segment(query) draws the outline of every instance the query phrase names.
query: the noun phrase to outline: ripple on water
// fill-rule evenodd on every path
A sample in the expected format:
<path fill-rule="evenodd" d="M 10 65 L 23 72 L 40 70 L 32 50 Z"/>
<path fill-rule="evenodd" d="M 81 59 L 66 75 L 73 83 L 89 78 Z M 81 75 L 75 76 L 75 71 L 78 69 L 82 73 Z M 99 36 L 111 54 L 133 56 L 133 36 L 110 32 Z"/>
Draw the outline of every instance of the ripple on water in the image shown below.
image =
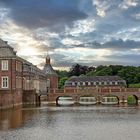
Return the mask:
<path fill-rule="evenodd" d="M 140 107 L 124 107 L 112 106 L 114 107 L 108 106 L 73 106 L 53 107 L 43 106 L 45 107 L 31 108 L 26 108 L 14 110 L 9 110 L 1 112 L 0 117 L 0 140 L 39 140 L 83 140 L 81 139 L 90 140 L 94 140 L 92 139 L 98 140 L 102 139 L 107 140 L 130 140 L 134 139 L 135 140 L 139 140 L 140 120 Z"/>

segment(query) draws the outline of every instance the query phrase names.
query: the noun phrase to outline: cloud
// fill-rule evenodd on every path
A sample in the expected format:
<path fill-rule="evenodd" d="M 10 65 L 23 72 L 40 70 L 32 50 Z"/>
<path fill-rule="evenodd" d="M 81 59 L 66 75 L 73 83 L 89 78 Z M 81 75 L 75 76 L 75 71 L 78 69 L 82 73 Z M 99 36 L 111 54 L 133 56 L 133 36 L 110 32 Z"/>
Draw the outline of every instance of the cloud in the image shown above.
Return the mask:
<path fill-rule="evenodd" d="M 118 6 L 123 9 L 127 9 L 131 7 L 134 7 L 138 5 L 138 0 L 123 0 L 123 2 Z"/>
<path fill-rule="evenodd" d="M 11 2 L 6 0 L 7 1 L 3 1 L 3 4 L 8 8 L 11 10 L 10 16 L 18 25 L 27 27 L 28 28 L 32 28 L 36 29 L 40 27 L 47 27 L 52 30 L 59 31 L 64 28 L 65 25 L 69 26 L 70 25 L 71 25 L 73 21 L 86 18 L 87 16 L 84 12 L 80 11 L 78 7 L 78 2 L 79 4 L 80 0 L 70 0 L 72 1 L 64 0 L 40 0 L 42 1 L 34 0 L 27 0 L 29 1 L 21 0 L 12 0 Z"/>
<path fill-rule="evenodd" d="M 88 65 L 111 64 L 127 64 L 136 65 L 140 64 L 134 59 L 139 59 L 140 51 L 140 23 L 139 25 L 140 17 L 140 4 L 138 0 L 107 0 L 103 1 L 95 0 L 0 0 L 0 38 L 8 41 L 10 45 L 14 47 L 17 51 L 19 55 L 25 58 L 35 64 L 41 67 L 44 65 L 45 56 L 48 51 L 52 59 L 52 65 L 56 67 L 67 68 L 76 63 Z"/>
<path fill-rule="evenodd" d="M 90 33 L 88 32 L 92 32 L 96 29 L 94 28 L 95 22 L 95 20 L 93 19 L 88 18 L 84 20 L 81 20 L 75 21 L 72 29 L 68 28 L 67 28 L 66 32 L 68 35 L 68 33 L 73 36 L 79 36 L 81 34 Z"/>
<path fill-rule="evenodd" d="M 83 44 L 76 44 L 75 42 L 75 47 L 89 48 L 96 49 L 107 49 L 119 51 L 129 50 L 133 49 L 140 48 L 140 41 L 128 40 L 124 40 L 120 39 L 116 40 L 117 39 L 113 39 L 109 41 L 101 44 L 101 43 L 95 41 L 82 43 Z"/>
<path fill-rule="evenodd" d="M 102 46 L 109 48 L 113 50 L 128 50 L 136 48 L 139 48 L 140 46 L 140 41 L 129 40 L 125 40 L 125 41 L 121 39 L 117 40 L 114 40 L 114 39 L 110 41 L 103 44 Z"/>

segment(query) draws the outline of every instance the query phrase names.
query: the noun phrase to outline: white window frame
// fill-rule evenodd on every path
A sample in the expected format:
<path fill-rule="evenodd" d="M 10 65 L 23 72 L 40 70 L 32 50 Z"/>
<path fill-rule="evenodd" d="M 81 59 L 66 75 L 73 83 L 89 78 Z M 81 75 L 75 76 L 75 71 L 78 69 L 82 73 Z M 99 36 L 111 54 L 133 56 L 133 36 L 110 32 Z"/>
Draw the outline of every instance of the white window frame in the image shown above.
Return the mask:
<path fill-rule="evenodd" d="M 75 82 L 72 82 L 72 86 L 75 86 Z"/>
<path fill-rule="evenodd" d="M 88 85 L 91 85 L 91 82 L 88 82 Z"/>
<path fill-rule="evenodd" d="M 9 77 L 7 76 L 2 76 L 1 79 L 1 87 L 3 88 L 7 88 L 5 89 L 9 88 Z M 4 86 L 4 78 L 8 79 L 7 80 L 7 84 L 6 85 L 8 86 Z"/>
<path fill-rule="evenodd" d="M 7 71 L 8 69 L 9 63 L 8 62 L 10 61 L 6 60 L 2 60 L 1 63 L 1 70 L 3 71 Z"/>
<path fill-rule="evenodd" d="M 117 81 L 116 80 L 115 85 L 119 85 Z"/>
<path fill-rule="evenodd" d="M 80 82 L 78 82 L 77 85 L 80 86 Z"/>
<path fill-rule="evenodd" d="M 85 84 L 87 83 L 83 82 L 83 86 L 87 85 Z"/>

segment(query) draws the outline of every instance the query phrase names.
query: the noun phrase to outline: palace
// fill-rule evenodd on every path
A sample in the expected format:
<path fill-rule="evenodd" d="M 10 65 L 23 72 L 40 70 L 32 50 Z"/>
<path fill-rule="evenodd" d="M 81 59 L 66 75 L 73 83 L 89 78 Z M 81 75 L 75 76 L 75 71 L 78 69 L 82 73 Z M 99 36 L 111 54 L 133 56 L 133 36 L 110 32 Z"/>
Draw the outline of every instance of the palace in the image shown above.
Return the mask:
<path fill-rule="evenodd" d="M 58 86 L 58 77 L 57 75 L 51 66 L 49 56 L 46 57 L 46 63 L 43 71 L 41 70 L 36 66 L 24 59 L 16 55 L 16 51 L 10 46 L 7 43 L 7 42 L 0 39 L 0 108 L 7 108 L 19 105 L 28 100 L 30 101 L 28 102 L 36 102 L 39 98 L 37 97 L 43 94 L 47 94 L 47 91 L 51 88 L 57 88 Z"/>
<path fill-rule="evenodd" d="M 40 100 L 45 98 L 49 103 L 53 102 L 58 103 L 59 98 L 64 97 L 70 97 L 75 103 L 79 103 L 84 99 L 86 100 L 90 98 L 95 99 L 94 103 L 104 103 L 104 100 L 112 98 L 111 96 L 115 97 L 116 103 L 126 103 L 129 96 L 133 96 L 135 99 L 135 103 L 138 104 L 140 103 L 140 88 L 126 88 L 126 81 L 122 79 L 118 76 L 78 76 L 80 77 L 74 76 L 70 77 L 65 83 L 64 89 L 58 89 L 58 76 L 54 69 L 52 68 L 51 63 L 50 57 L 47 55 L 45 64 L 43 70 L 39 69 L 39 68 L 28 61 L 18 56 L 14 50 L 7 42 L 0 39 L 0 109 L 9 108 L 24 104 L 35 104 L 40 103 Z"/>

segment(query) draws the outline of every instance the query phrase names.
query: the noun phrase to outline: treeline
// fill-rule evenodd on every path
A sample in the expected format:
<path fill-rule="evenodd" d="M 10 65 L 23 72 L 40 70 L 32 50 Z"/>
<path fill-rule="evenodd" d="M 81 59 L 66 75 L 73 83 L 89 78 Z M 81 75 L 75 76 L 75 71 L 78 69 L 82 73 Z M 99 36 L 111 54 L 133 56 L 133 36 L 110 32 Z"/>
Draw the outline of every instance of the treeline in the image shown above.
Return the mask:
<path fill-rule="evenodd" d="M 69 77 L 74 76 L 114 76 L 118 75 L 119 76 L 125 80 L 126 80 L 128 86 L 133 87 L 140 87 L 140 65 L 139 67 L 131 66 L 114 65 L 105 66 L 101 65 L 97 67 L 92 67 L 84 66 L 77 64 L 76 64 L 72 66 L 69 71 L 57 71 L 57 72 L 59 76 L 59 88 L 62 88 L 65 82 Z"/>

